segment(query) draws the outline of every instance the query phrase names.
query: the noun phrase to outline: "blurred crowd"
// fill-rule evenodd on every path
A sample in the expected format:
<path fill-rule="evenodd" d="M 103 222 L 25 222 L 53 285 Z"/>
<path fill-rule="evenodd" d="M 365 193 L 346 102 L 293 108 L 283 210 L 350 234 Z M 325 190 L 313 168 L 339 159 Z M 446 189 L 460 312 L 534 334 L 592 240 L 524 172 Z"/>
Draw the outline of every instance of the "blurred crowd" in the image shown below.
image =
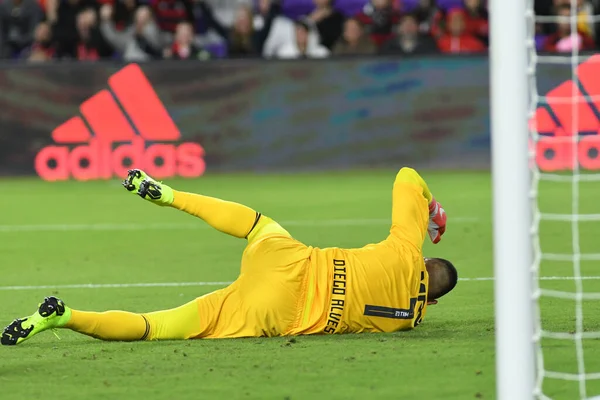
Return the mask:
<path fill-rule="evenodd" d="M 241 2 L 234 0 L 0 0 L 0 58 L 18 60 L 41 61 L 65 59 L 88 61 L 111 59 L 140 62 L 157 59 L 197 59 L 254 57 L 275 58 L 320 58 L 345 55 L 463 53 L 486 53 L 489 41 L 488 8 L 486 0 L 248 0 Z M 575 46 L 582 51 L 600 48 L 600 27 L 593 15 L 600 14 L 600 0 L 577 0 L 577 31 L 573 32 L 571 0 L 535 0 L 536 15 L 555 18 L 540 18 L 536 26 L 536 47 L 542 52 L 571 52 Z M 506 29 L 510 29 L 511 22 L 507 20 Z"/>

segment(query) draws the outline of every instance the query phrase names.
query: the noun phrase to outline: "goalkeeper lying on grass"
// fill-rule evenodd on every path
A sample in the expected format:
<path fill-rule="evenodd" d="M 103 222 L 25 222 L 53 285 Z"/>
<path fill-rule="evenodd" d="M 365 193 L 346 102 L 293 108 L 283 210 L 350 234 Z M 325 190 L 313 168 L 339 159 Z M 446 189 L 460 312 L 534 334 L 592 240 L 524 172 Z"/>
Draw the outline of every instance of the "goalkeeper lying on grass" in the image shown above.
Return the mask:
<path fill-rule="evenodd" d="M 175 309 L 139 314 L 120 311 L 111 311 L 100 313 L 79 311 L 71 308 L 55 297 L 47 297 L 34 315 L 16 320 L 4 329 L 1 339 L 3 345 L 18 344 L 47 329 L 65 328 L 100 339 L 118 341 L 253 337 L 328 333 L 389 332 L 414 328 L 422 322 L 428 306 L 453 289 L 457 282 L 457 272 L 451 263 L 442 259 L 423 259 L 422 246 L 426 233 L 437 244 L 445 230 L 446 215 L 439 203 L 433 198 L 425 182 L 413 169 L 403 168 L 398 172 L 393 188 L 392 222 L 389 236 L 381 242 L 358 249 L 314 248 L 297 241 L 275 221 L 243 205 L 200 195 L 180 192 L 154 180 L 139 170 L 132 170 L 123 183 L 126 189 L 158 205 L 173 207 L 198 217 L 220 231 L 249 241 L 242 256 L 240 276 L 230 286 L 203 296 Z"/>

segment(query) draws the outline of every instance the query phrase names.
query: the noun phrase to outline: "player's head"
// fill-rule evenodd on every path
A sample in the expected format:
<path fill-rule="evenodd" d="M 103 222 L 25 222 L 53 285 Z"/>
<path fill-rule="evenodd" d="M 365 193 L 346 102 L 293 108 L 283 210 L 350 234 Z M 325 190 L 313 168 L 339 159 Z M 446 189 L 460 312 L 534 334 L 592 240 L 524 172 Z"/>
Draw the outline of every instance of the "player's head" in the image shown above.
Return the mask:
<path fill-rule="evenodd" d="M 458 274 L 456 269 L 450 261 L 439 258 L 427 258 L 425 261 L 427 271 L 429 276 L 428 299 L 429 302 L 433 302 L 451 291 L 456 286 L 458 279 Z"/>

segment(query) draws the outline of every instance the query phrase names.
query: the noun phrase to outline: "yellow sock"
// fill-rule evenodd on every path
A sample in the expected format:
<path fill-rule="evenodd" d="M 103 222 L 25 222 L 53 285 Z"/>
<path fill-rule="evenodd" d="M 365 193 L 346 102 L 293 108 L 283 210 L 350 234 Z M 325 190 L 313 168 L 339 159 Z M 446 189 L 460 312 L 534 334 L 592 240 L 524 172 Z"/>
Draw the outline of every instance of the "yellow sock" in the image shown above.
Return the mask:
<path fill-rule="evenodd" d="M 89 336 L 104 340 L 121 341 L 128 341 L 143 340 L 147 338 L 150 328 L 148 321 L 143 315 L 120 311 L 111 311 L 99 313 L 95 312 L 87 312 L 71 310 L 72 313 L 69 321 L 64 327 Z"/>
<path fill-rule="evenodd" d="M 98 339 L 110 341 L 166 340 L 187 339 L 198 336 L 201 331 L 201 323 L 199 314 L 198 303 L 194 300 L 182 306 L 168 310 L 153 312 L 146 314 L 139 314 L 121 311 L 95 312 L 87 312 L 72 310 L 69 322 L 63 327 Z"/>
<path fill-rule="evenodd" d="M 147 340 L 167 340 L 188 339 L 196 337 L 201 333 L 201 322 L 199 313 L 198 302 L 194 300 L 177 308 L 149 313 L 144 315 L 150 323 L 150 330 Z"/>
<path fill-rule="evenodd" d="M 219 231 L 226 233 L 239 238 L 246 238 L 258 221 L 260 214 L 248 207 L 241 204 L 201 195 L 176 191 L 174 189 L 174 200 L 171 206 L 178 209 L 200 218 Z"/>

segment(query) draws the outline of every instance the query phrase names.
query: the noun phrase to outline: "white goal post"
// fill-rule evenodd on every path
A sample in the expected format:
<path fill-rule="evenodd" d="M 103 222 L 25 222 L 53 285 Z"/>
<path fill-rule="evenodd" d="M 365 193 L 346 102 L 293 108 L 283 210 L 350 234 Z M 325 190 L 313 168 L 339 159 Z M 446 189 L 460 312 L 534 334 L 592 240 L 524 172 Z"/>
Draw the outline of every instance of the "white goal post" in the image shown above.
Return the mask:
<path fill-rule="evenodd" d="M 528 41 L 533 37 L 527 34 L 527 13 L 532 11 L 531 0 L 490 0 L 490 70 L 493 204 L 494 268 L 495 284 L 496 388 L 497 400 L 531 400 L 534 396 L 535 379 L 534 322 L 534 305 L 532 271 L 532 240 L 531 236 L 532 216 L 530 195 L 531 185 L 528 148 L 528 111 L 530 107 L 528 72 Z"/>

